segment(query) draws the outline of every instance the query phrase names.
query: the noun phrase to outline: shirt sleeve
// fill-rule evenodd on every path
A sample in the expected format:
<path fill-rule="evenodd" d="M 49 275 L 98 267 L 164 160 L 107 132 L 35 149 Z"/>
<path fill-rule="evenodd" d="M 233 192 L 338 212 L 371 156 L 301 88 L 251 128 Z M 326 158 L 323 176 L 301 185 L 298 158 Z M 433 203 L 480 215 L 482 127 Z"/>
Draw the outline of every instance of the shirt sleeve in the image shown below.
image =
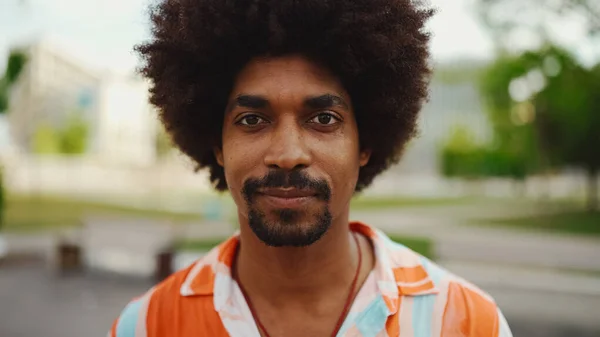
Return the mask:
<path fill-rule="evenodd" d="M 108 334 L 108 337 L 146 337 L 146 320 L 149 297 L 149 293 L 147 295 L 130 301 L 119 316 L 114 322 Z"/>

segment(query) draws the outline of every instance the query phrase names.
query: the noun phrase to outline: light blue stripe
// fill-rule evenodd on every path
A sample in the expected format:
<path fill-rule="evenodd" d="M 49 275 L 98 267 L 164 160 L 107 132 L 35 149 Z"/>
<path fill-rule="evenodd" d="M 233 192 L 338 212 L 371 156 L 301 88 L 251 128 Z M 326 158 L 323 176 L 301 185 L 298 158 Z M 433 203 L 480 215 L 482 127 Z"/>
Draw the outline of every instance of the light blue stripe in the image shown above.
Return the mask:
<path fill-rule="evenodd" d="M 382 295 L 378 295 L 364 311 L 360 314 L 356 321 L 356 325 L 361 334 L 362 337 L 374 337 L 384 329 L 388 317 L 389 311 Z"/>
<path fill-rule="evenodd" d="M 130 302 L 123 311 L 119 319 L 116 330 L 116 337 L 135 337 L 135 332 L 138 319 L 142 302 L 142 300 L 135 300 L 137 301 Z"/>
<path fill-rule="evenodd" d="M 436 297 L 436 295 L 430 295 L 418 296 L 414 297 L 413 312 L 413 326 L 415 334 L 415 337 L 431 337 L 431 329 L 433 321 L 433 314 Z M 421 257 L 421 262 L 434 285 L 438 288 L 447 272 L 443 269 L 435 264 L 425 257 Z"/>
<path fill-rule="evenodd" d="M 349 313 L 341 327 L 336 336 L 344 336 L 349 328 L 354 325 L 356 317 L 358 316 L 358 313 Z"/>
<path fill-rule="evenodd" d="M 421 256 L 420 259 L 422 264 L 429 276 L 432 281 L 436 287 L 440 287 L 439 286 L 443 278 L 447 273 L 447 271 L 446 271 L 426 258 Z"/>
<path fill-rule="evenodd" d="M 433 310 L 435 302 L 435 295 L 423 295 L 414 297 L 412 317 L 413 321 L 414 337 L 431 337 L 431 329 L 433 317 Z"/>

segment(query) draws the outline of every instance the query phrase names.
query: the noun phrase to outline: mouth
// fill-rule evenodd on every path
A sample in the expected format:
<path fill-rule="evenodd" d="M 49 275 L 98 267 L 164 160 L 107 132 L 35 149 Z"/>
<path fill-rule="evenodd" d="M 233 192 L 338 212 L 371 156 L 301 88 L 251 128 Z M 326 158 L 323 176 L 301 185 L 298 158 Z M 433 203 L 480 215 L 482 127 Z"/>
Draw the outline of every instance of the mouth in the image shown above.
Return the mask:
<path fill-rule="evenodd" d="M 297 208 L 307 204 L 309 202 L 317 199 L 317 192 L 309 190 L 302 190 L 294 188 L 270 188 L 261 190 L 258 192 L 258 196 L 262 197 L 270 204 L 276 208 Z"/>

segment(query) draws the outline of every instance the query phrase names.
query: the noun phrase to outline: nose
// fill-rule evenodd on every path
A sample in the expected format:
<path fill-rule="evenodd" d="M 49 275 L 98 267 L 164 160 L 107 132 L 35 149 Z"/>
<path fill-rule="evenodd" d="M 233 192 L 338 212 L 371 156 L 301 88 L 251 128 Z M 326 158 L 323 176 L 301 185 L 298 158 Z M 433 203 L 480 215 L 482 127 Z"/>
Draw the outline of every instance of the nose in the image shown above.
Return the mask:
<path fill-rule="evenodd" d="M 309 166 L 311 162 L 311 156 L 306 145 L 306 141 L 303 137 L 301 128 L 296 121 L 290 121 L 281 123 L 271 131 L 273 132 L 268 150 L 264 158 L 264 163 L 267 167 L 277 169 L 282 169 L 290 171 L 305 168 Z"/>

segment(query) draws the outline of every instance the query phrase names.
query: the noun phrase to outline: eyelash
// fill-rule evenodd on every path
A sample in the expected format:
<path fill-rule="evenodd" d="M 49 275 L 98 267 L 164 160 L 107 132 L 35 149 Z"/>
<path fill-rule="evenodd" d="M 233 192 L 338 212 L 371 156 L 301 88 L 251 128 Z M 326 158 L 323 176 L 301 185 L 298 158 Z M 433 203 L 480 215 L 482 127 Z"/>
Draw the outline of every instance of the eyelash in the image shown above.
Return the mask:
<path fill-rule="evenodd" d="M 263 124 L 264 123 L 250 124 L 244 124 L 243 122 L 246 118 L 251 117 L 255 117 L 260 119 L 261 120 L 265 121 L 266 119 L 256 114 L 249 114 L 240 118 L 235 124 L 239 125 L 252 127 Z M 332 119 L 339 123 L 343 120 L 335 114 L 331 112 L 321 112 L 316 115 L 310 118 L 309 121 L 311 121 L 323 115 L 327 115 L 332 117 Z M 324 126 L 331 125 L 333 125 L 337 123 L 329 124 L 322 124 L 314 122 L 310 122 L 312 123 L 317 124 Z"/>

